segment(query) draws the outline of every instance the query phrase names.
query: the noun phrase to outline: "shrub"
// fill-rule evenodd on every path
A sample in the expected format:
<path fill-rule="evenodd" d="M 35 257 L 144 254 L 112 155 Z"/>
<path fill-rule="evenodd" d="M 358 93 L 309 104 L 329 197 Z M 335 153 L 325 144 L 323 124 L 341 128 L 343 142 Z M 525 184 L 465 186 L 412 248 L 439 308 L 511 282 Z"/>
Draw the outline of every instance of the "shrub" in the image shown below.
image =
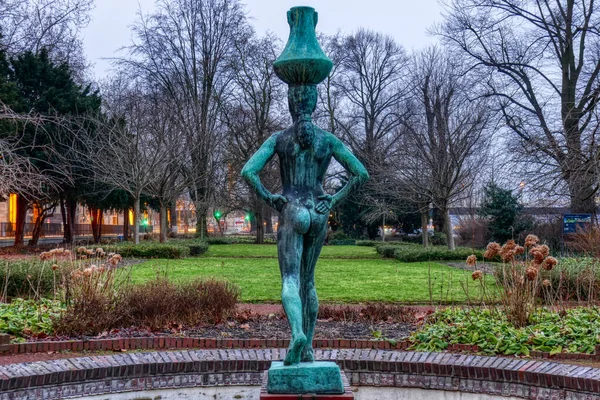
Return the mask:
<path fill-rule="evenodd" d="M 414 247 L 403 246 L 401 247 L 395 247 L 393 254 L 394 258 L 402 262 L 414 262 L 437 261 L 445 261 L 462 260 L 466 259 L 469 255 L 474 254 L 481 260 L 483 257 L 483 250 L 474 250 L 467 248 L 458 247 L 453 251 L 441 246 L 427 247 L 427 248 L 412 246 Z M 392 249 L 385 249 L 389 252 Z"/>
<path fill-rule="evenodd" d="M 114 246 L 105 246 L 105 252 L 118 252 L 122 257 L 131 258 L 135 258 L 150 259 L 154 258 L 169 259 L 180 259 L 189 256 L 191 251 L 190 247 L 185 245 L 166 243 L 157 243 L 150 242 L 146 243 L 141 243 L 137 245 L 128 243 L 121 244 Z"/>
<path fill-rule="evenodd" d="M 447 246 L 447 237 L 445 233 L 438 232 L 434 232 L 433 235 L 429 235 L 428 244 L 436 246 Z M 416 236 L 407 236 L 403 238 L 404 242 L 416 244 L 422 244 L 422 235 L 418 235 Z"/>
<path fill-rule="evenodd" d="M 470 217 L 461 218 L 458 225 L 456 243 L 459 246 L 478 248 L 484 248 L 490 240 L 490 236 L 488 224 L 488 220 L 481 217 L 474 216 Z"/>
<path fill-rule="evenodd" d="M 239 287 L 226 281 L 208 280 L 197 280 L 180 284 L 175 284 L 163 276 L 156 279 L 130 288 L 120 300 L 122 309 L 127 310 L 127 315 L 124 319 L 128 325 L 143 326 L 155 330 L 167 327 L 172 324 L 193 326 L 201 322 L 220 323 L 229 315 L 233 315 L 240 293 Z"/>
<path fill-rule="evenodd" d="M 328 241 L 328 245 L 335 245 L 340 246 L 351 245 L 355 245 L 357 240 L 349 238 L 347 239 L 342 239 L 330 240 Z"/>
<path fill-rule="evenodd" d="M 227 237 L 211 237 L 207 238 L 208 245 L 223 245 L 232 244 L 233 242 L 233 240 L 232 240 Z"/>
<path fill-rule="evenodd" d="M 131 326 L 145 327 L 154 330 L 184 325 L 194 325 L 201 322 L 218 323 L 234 311 L 241 292 L 237 286 L 228 282 L 212 280 L 197 280 L 180 284 L 175 284 L 159 273 L 155 279 L 139 285 L 132 285 L 125 273 L 117 273 L 116 270 L 97 269 L 86 275 L 85 270 L 77 272 L 72 284 L 70 300 L 65 310 L 54 322 L 56 333 L 68 335 L 96 335 L 104 331 Z"/>
<path fill-rule="evenodd" d="M 357 246 L 374 247 L 379 245 L 383 243 L 381 241 L 373 240 L 356 240 L 356 241 L 355 245 Z"/>
<path fill-rule="evenodd" d="M 236 236 L 222 236 L 208 237 L 206 240 L 209 245 L 216 245 L 239 244 L 250 244 L 255 243 L 255 236 L 242 236 L 238 235 Z M 264 241 L 265 244 L 271 244 L 276 243 L 276 234 L 265 234 Z"/>
<path fill-rule="evenodd" d="M 323 305 L 319 306 L 318 319 L 330 319 L 336 321 L 369 321 L 373 323 L 393 321 L 396 322 L 415 323 L 416 319 L 416 311 L 414 308 L 400 305 L 380 303 L 369 303 L 363 307 L 353 306 Z"/>
<path fill-rule="evenodd" d="M 178 240 L 173 244 L 189 247 L 189 256 L 199 256 L 205 253 L 209 249 L 209 245 L 206 241 L 196 240 Z"/>
<path fill-rule="evenodd" d="M 12 261 L 4 262 L 0 270 L 0 282 L 2 286 L 1 294 L 8 297 L 12 297 L 35 298 L 51 296 L 53 295 L 55 284 L 55 276 L 50 264 L 36 259 Z"/>

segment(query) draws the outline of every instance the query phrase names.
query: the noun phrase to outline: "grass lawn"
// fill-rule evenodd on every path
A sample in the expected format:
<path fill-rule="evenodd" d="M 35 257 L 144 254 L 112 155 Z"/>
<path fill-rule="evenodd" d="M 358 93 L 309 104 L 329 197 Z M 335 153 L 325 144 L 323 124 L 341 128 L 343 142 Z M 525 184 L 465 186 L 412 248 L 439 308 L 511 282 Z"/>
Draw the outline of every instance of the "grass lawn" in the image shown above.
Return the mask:
<path fill-rule="evenodd" d="M 232 244 L 230 245 L 210 245 L 208 252 L 203 256 L 210 257 L 220 257 L 233 258 L 237 257 L 250 258 L 277 258 L 277 244 L 271 244 L 258 245 L 254 244 Z M 371 259 L 378 259 L 379 257 L 374 247 L 358 246 L 324 246 L 321 253 L 320 258 L 339 258 L 346 259 L 350 258 Z"/>
<path fill-rule="evenodd" d="M 432 297 L 435 302 L 463 302 L 467 299 L 463 287 L 468 284 L 471 298 L 478 296 L 480 284 L 470 278 L 470 272 L 454 268 L 438 263 L 402 263 L 394 260 L 380 259 L 373 248 L 352 246 L 325 246 L 316 269 L 316 283 L 320 300 L 330 302 L 348 302 L 381 301 L 415 303 L 428 303 Z M 198 278 L 209 278 L 226 279 L 239 285 L 242 290 L 242 300 L 248 302 L 279 302 L 281 286 L 275 245 L 233 244 L 235 245 L 213 245 L 203 257 L 178 260 L 153 260 L 133 266 L 131 271 L 133 282 L 141 282 L 154 278 L 157 272 L 165 270 L 170 278 L 176 281 L 183 281 Z M 430 297 L 430 285 L 433 292 Z"/>

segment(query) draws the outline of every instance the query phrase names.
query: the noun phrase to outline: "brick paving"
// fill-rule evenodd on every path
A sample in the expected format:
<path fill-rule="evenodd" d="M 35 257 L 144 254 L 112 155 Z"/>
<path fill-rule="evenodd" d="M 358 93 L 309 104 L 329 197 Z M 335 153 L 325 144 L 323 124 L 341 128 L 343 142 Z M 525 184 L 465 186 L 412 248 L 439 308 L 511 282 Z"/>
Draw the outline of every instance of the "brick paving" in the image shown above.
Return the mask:
<path fill-rule="evenodd" d="M 283 348 L 246 349 L 216 349 L 146 352 L 132 352 L 103 356 L 93 356 L 5 365 L 0 367 L 0 399 L 55 399 L 150 389 L 224 385 L 243 385 L 260 386 L 264 371 L 269 368 L 271 360 L 283 360 L 287 351 Z M 465 354 L 408 352 L 380 349 L 316 349 L 317 359 L 337 362 L 345 372 L 352 386 L 377 386 L 434 389 L 519 397 L 527 399 L 600 400 L 600 369 L 589 367 L 526 359 L 476 356 Z"/>

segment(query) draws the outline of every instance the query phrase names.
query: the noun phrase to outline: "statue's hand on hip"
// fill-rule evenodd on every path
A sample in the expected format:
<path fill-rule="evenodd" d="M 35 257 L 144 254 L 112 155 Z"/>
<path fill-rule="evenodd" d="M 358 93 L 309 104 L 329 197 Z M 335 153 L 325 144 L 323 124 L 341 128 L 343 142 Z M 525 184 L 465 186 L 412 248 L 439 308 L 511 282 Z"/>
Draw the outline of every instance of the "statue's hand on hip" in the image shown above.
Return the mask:
<path fill-rule="evenodd" d="M 288 201 L 283 195 L 275 194 L 274 193 L 267 201 L 267 203 L 278 211 L 280 212 L 281 211 L 283 207 Z"/>
<path fill-rule="evenodd" d="M 320 200 L 317 204 L 316 208 L 315 208 L 317 212 L 321 214 L 325 214 L 329 212 L 332 207 L 333 203 L 333 196 L 326 194 L 323 195 L 319 196 L 318 195 L 317 199 Z"/>

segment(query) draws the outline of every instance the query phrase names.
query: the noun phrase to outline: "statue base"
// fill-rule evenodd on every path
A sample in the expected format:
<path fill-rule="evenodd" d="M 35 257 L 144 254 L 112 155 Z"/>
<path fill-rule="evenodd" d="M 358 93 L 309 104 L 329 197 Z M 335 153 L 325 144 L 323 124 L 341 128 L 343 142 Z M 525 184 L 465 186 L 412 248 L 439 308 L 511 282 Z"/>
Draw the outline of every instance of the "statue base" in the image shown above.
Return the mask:
<path fill-rule="evenodd" d="M 296 365 L 286 366 L 281 361 L 274 361 L 267 373 L 267 382 L 266 386 L 268 394 L 315 394 L 340 395 L 344 394 L 345 390 L 344 384 L 339 366 L 333 362 L 304 362 Z"/>
<path fill-rule="evenodd" d="M 260 400 L 354 400 L 354 393 L 351 388 L 345 373 L 337 368 L 342 380 L 343 390 L 342 394 L 329 394 L 303 393 L 269 393 L 267 389 L 269 380 L 269 371 L 265 371 L 263 377 L 262 386 L 260 390 Z M 280 362 L 273 362 L 272 365 L 279 364 L 282 368 L 284 363 Z M 302 363 L 296 367 L 302 366 L 304 364 L 317 364 L 315 363 Z M 329 364 L 336 364 L 334 363 L 326 363 Z M 283 367 L 285 368 L 291 368 L 289 367 Z"/>

